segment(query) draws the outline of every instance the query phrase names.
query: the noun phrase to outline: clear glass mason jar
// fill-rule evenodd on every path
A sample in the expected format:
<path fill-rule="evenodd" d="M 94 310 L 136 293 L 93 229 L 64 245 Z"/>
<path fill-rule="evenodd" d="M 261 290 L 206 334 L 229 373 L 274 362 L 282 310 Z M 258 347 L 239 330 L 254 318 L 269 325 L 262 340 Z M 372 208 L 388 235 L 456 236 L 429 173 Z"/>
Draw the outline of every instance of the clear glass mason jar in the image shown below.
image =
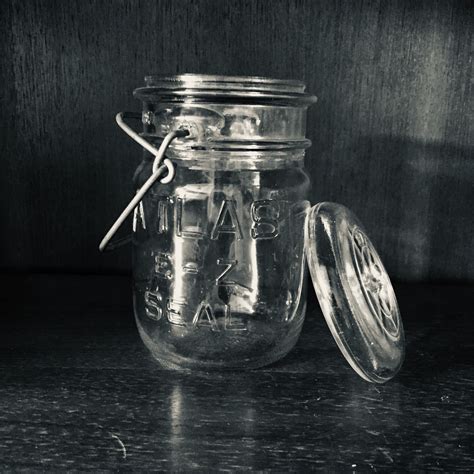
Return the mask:
<path fill-rule="evenodd" d="M 304 318 L 306 306 L 306 268 L 304 258 L 304 222 L 309 207 L 308 194 L 310 183 L 304 168 L 304 150 L 311 144 L 305 137 L 306 109 L 316 98 L 305 93 L 301 82 L 258 78 L 182 75 L 168 78 L 146 77 L 146 85 L 133 93 L 143 102 L 144 139 L 156 146 L 171 129 L 187 128 L 189 136 L 174 141 L 167 150 L 167 156 L 175 165 L 175 175 L 172 183 L 154 185 L 134 210 L 133 244 L 134 310 L 140 335 L 153 356 L 164 366 L 176 368 L 254 368 L 274 362 L 288 353 L 297 341 Z M 147 152 L 135 175 L 135 186 L 139 189 L 152 174 L 153 156 Z"/>
<path fill-rule="evenodd" d="M 154 357 L 165 367 L 187 369 L 254 368 L 274 362 L 289 352 L 297 341 L 304 320 L 306 305 L 306 260 L 322 313 L 339 348 L 353 369 L 365 380 L 381 384 L 391 379 L 401 367 L 405 352 L 404 331 L 395 294 L 382 262 L 358 218 L 347 208 L 337 203 L 323 202 L 310 206 L 308 199 L 309 179 L 304 170 L 304 151 L 311 143 L 305 138 L 306 110 L 317 99 L 307 94 L 303 83 L 254 77 L 228 77 L 185 74 L 168 78 L 148 76 L 144 87 L 135 90 L 134 95 L 143 102 L 143 114 L 119 113 L 116 118 L 118 125 L 147 151 L 134 176 L 137 192 L 101 241 L 99 249 L 103 251 L 129 214 L 133 212 L 133 244 L 134 310 L 139 333 Z M 141 118 L 145 130 L 140 135 L 125 123 L 125 117 Z"/>

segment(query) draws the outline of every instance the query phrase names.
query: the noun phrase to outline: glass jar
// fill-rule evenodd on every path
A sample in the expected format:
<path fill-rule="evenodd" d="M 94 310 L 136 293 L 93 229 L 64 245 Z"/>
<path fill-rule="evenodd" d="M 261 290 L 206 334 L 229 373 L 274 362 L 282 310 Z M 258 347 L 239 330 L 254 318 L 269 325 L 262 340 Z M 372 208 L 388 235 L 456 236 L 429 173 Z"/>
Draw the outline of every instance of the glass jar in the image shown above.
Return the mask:
<path fill-rule="evenodd" d="M 304 87 L 301 83 L 253 78 L 229 78 L 187 75 L 167 79 L 148 77 L 147 86 L 134 92 L 144 103 L 145 138 L 158 146 L 161 137 L 173 129 L 186 127 L 192 135 L 173 142 L 166 155 L 175 163 L 176 175 L 171 183 L 154 187 L 145 196 L 135 210 L 133 242 L 134 303 L 137 325 L 142 339 L 155 358 L 165 366 L 179 368 L 201 368 L 256 367 L 268 364 L 283 357 L 296 343 L 303 323 L 306 305 L 306 275 L 304 261 L 304 222 L 308 206 L 309 179 L 304 170 L 304 150 L 310 143 L 304 137 L 305 112 L 314 98 L 304 93 Z M 152 173 L 153 155 L 147 154 L 137 170 L 134 183 L 140 189 Z M 184 96 L 179 94 L 184 88 L 189 92 Z"/>
<path fill-rule="evenodd" d="M 139 332 L 146 346 L 163 366 L 178 369 L 256 368 L 276 361 L 288 353 L 296 343 L 304 320 L 306 307 L 306 258 L 320 306 L 338 346 L 354 370 L 367 381 L 386 382 L 399 370 L 404 356 L 404 333 L 394 292 L 382 263 L 359 220 L 346 207 L 333 203 L 320 203 L 312 207 L 308 201 L 309 179 L 304 170 L 304 153 L 310 142 L 305 137 L 307 107 L 317 100 L 306 92 L 302 82 L 250 77 L 232 77 L 185 74 L 171 77 L 147 76 L 145 87 L 136 89 L 134 95 L 143 102 L 143 133 L 137 134 L 122 120 L 135 114 L 118 114 L 117 121 L 123 130 L 147 150 L 134 176 L 137 193 L 99 245 L 102 251 L 128 215 L 133 211 L 133 253 L 134 309 Z"/>

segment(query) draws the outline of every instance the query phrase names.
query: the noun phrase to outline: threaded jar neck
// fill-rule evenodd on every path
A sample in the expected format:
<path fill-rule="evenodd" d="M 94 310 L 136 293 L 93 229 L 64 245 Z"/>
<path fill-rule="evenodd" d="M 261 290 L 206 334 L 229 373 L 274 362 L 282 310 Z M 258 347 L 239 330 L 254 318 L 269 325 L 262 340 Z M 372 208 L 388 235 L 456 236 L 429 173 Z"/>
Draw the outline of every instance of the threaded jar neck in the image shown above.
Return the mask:
<path fill-rule="evenodd" d="M 187 128 L 191 134 L 184 139 L 174 141 L 172 147 L 176 152 L 197 151 L 272 151 L 288 149 L 304 149 L 310 146 L 310 141 L 305 138 L 307 107 L 316 101 L 316 97 L 310 95 L 305 92 L 305 85 L 298 81 L 273 79 L 258 77 L 213 76 L 207 75 L 185 74 L 171 77 L 146 76 L 145 86 L 135 90 L 133 94 L 143 102 L 142 122 L 147 136 L 163 137 L 171 131 L 180 128 Z"/>

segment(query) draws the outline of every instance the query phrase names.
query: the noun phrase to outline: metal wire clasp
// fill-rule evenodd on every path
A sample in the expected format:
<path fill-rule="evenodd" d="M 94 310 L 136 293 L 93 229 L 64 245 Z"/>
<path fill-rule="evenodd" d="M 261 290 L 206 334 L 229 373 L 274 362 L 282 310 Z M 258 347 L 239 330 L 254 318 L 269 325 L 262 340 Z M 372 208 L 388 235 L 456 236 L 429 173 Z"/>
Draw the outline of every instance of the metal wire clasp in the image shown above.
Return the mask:
<path fill-rule="evenodd" d="M 175 174 L 175 169 L 173 163 L 168 159 L 164 157 L 166 150 L 172 141 L 179 137 L 185 137 L 189 135 L 189 131 L 185 129 L 180 129 L 172 131 L 165 136 L 159 148 L 157 149 L 132 129 L 124 122 L 124 117 L 128 114 L 121 112 L 116 115 L 116 122 L 129 136 L 155 156 L 152 168 L 152 174 L 139 190 L 114 223 L 104 237 L 99 245 L 99 249 L 101 252 L 105 250 L 113 237 L 126 219 L 134 210 L 151 187 L 163 174 L 165 176 L 159 181 L 164 184 L 170 183 L 173 179 Z"/>

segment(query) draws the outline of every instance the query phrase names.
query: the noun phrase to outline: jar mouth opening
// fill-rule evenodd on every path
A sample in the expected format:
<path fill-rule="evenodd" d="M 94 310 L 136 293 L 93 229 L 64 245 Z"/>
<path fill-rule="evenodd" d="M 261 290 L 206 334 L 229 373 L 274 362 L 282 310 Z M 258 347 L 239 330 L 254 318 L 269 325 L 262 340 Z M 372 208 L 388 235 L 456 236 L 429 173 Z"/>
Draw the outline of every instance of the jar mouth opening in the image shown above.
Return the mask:
<path fill-rule="evenodd" d="M 137 88 L 134 92 L 135 97 L 148 102 L 154 98 L 161 98 L 165 97 L 174 101 L 187 101 L 191 100 L 202 101 L 210 100 L 227 101 L 262 102 L 272 101 L 276 106 L 279 101 L 287 104 L 308 105 L 316 102 L 317 98 L 305 92 L 306 85 L 302 81 L 287 79 L 278 79 L 256 76 L 231 76 L 196 74 L 189 73 L 185 74 L 167 76 L 149 75 L 145 77 L 145 87 Z"/>
<path fill-rule="evenodd" d="M 305 89 L 305 85 L 302 81 L 287 79 L 276 79 L 259 76 L 237 76 L 215 75 L 187 73 L 185 74 L 167 76 L 155 75 L 149 75 L 145 76 L 145 83 L 147 87 L 176 88 L 209 89 L 215 89 L 238 90 L 242 89 L 249 90 L 256 90 L 277 91 L 292 93 L 304 93 Z"/>

